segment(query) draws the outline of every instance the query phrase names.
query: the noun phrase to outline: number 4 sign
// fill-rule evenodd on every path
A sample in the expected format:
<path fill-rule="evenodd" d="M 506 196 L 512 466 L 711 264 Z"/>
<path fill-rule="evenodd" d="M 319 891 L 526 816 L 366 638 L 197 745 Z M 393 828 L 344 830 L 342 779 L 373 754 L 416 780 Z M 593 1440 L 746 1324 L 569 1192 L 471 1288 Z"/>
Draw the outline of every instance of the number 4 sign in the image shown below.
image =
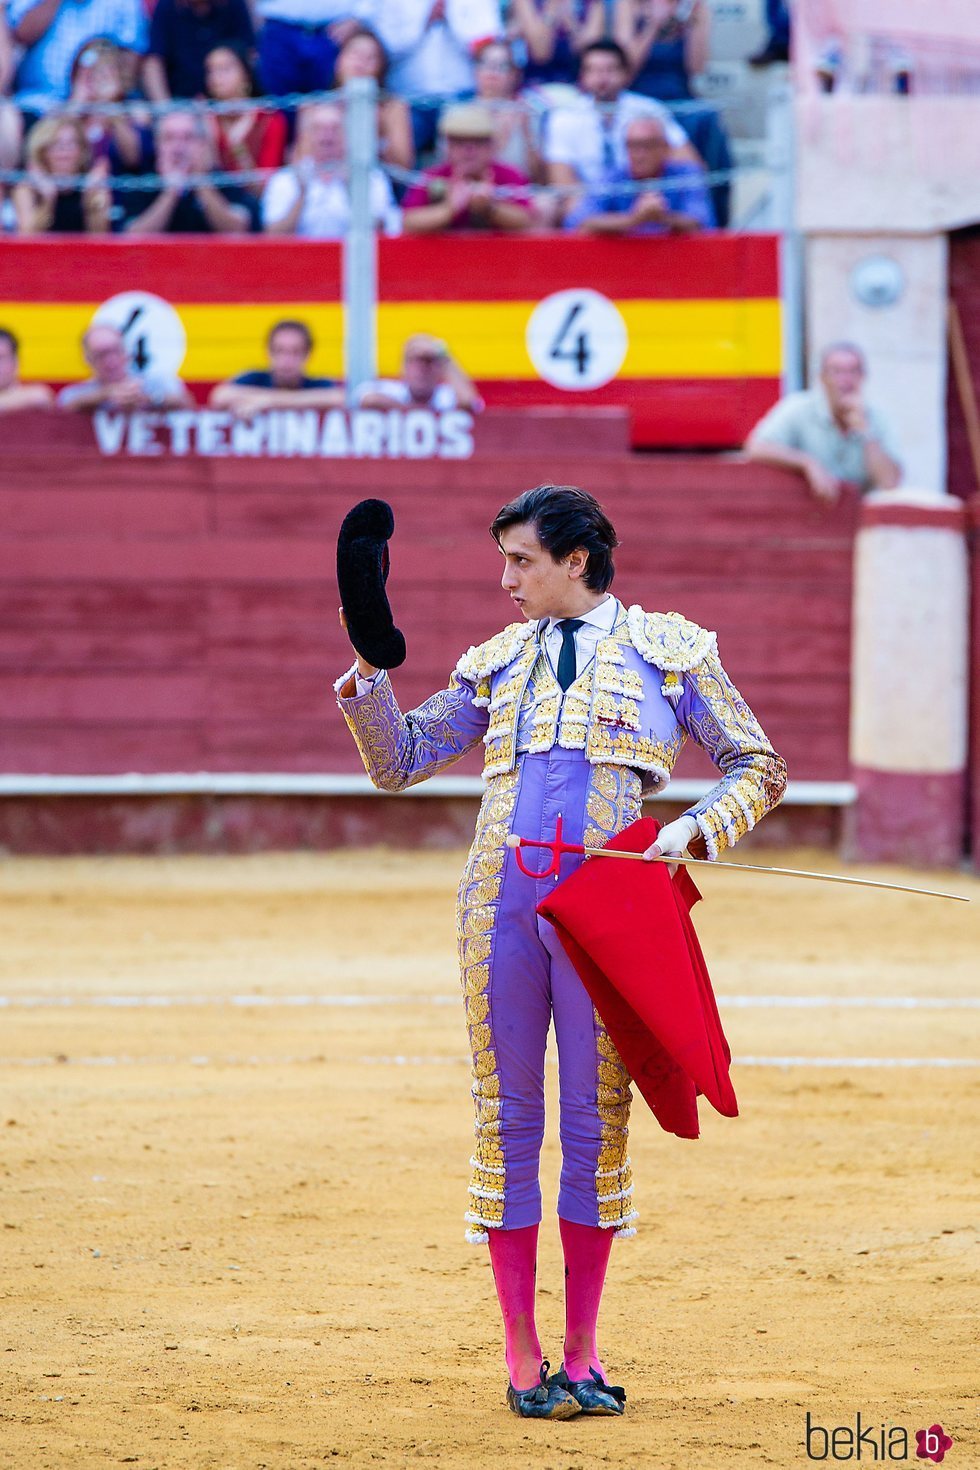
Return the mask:
<path fill-rule="evenodd" d="M 614 379 L 622 366 L 629 342 L 626 325 L 616 305 L 602 294 L 586 287 L 553 293 L 539 302 L 529 319 L 526 331 L 526 343 L 529 355 L 538 374 L 553 386 L 571 391 L 595 389 Z"/>

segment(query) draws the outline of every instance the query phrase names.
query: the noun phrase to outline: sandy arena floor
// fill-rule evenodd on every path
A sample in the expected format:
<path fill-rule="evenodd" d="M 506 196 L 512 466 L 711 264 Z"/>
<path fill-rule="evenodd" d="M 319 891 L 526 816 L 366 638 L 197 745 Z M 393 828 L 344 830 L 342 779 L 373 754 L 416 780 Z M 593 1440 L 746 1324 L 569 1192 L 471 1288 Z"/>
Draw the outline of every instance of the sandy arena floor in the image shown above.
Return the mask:
<path fill-rule="evenodd" d="M 471 1123 L 464 1029 L 456 991 L 452 905 L 460 854 L 342 853 L 267 858 L 4 861 L 0 988 L 0 1466 L 26 1470 L 115 1465 L 267 1470 L 320 1466 L 656 1467 L 805 1466 L 810 1426 L 906 1429 L 915 1462 L 915 1431 L 938 1421 L 954 1438 L 950 1470 L 978 1464 L 977 1295 L 980 882 L 958 875 L 922 880 L 973 894 L 972 906 L 740 875 L 710 874 L 698 923 L 733 1050 L 742 1117 L 724 1121 L 705 1108 L 700 1142 L 670 1139 L 637 1104 L 632 1142 L 641 1233 L 615 1246 L 602 1323 L 606 1364 L 630 1394 L 626 1418 L 534 1425 L 507 1414 L 497 1313 L 485 1251 L 462 1241 Z M 542 1340 L 557 1365 L 563 1305 L 556 1225 L 547 1214 L 539 1273 Z M 558 1156 L 552 1115 L 545 1161 L 546 1198 L 553 1199 Z M 776 861 L 827 867 L 827 855 L 800 851 Z"/>

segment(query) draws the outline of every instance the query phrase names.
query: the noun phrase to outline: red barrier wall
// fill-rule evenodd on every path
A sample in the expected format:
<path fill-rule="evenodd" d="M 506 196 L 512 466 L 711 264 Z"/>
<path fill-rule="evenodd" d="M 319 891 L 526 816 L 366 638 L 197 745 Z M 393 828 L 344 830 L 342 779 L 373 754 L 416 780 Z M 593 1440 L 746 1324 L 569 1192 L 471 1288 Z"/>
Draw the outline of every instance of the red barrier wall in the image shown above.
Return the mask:
<path fill-rule="evenodd" d="M 477 234 L 379 241 L 378 356 L 382 375 L 398 373 L 404 339 L 421 330 L 441 336 L 493 406 L 625 407 L 631 412 L 635 445 L 737 447 L 779 393 L 781 350 L 777 236 L 713 233 L 691 238 L 597 239 L 569 236 L 503 237 Z M 317 338 L 311 372 L 342 377 L 341 246 L 333 241 L 183 238 L 6 240 L 0 277 L 0 321 L 21 336 L 23 376 L 61 384 L 87 375 L 79 339 L 96 311 L 121 328 L 138 361 L 184 377 L 202 402 L 212 383 L 264 363 L 266 333 L 276 319 L 300 317 Z"/>
<path fill-rule="evenodd" d="M 357 498 L 378 493 L 393 502 L 397 519 L 390 592 L 410 653 L 395 682 L 406 708 L 442 684 L 460 652 L 508 622 L 511 609 L 497 586 L 501 563 L 485 527 L 503 500 L 541 481 L 581 483 L 601 497 L 622 536 L 616 590 L 623 601 L 682 611 L 719 631 L 723 658 L 798 779 L 846 779 L 853 501 L 828 512 L 816 506 L 794 476 L 725 457 L 557 454 L 477 454 L 471 461 L 350 461 L 103 458 L 95 451 L 88 422 L 41 416 L 24 426 L 19 450 L 8 423 L 0 449 L 0 736 L 3 771 L 20 773 L 209 772 L 342 772 L 359 770 L 358 758 L 334 706 L 330 682 L 351 660 L 336 620 L 335 538 L 342 515 Z M 708 775 L 711 768 L 699 751 L 686 751 L 678 774 Z"/>

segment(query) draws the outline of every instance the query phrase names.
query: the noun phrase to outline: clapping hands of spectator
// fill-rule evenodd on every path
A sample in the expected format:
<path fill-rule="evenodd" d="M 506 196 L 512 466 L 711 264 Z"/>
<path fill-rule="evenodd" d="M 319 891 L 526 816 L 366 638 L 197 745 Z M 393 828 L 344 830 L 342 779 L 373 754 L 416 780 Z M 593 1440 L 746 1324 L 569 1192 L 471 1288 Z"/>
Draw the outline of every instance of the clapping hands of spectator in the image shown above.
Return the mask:
<path fill-rule="evenodd" d="M 196 134 L 186 140 L 186 148 L 181 150 L 179 160 L 171 165 L 168 170 L 161 169 L 166 187 L 179 193 L 185 193 L 191 186 L 189 181 L 210 173 L 213 168 L 213 150 L 210 138 Z"/>
<path fill-rule="evenodd" d="M 427 21 L 427 26 L 431 26 L 446 21 L 446 0 L 434 0 Z"/>
<path fill-rule="evenodd" d="M 150 402 L 138 378 L 128 376 L 105 390 L 103 401 L 108 406 L 116 409 L 134 411 L 147 408 Z"/>
<path fill-rule="evenodd" d="M 665 219 L 669 212 L 669 207 L 666 199 L 663 194 L 655 190 L 643 190 L 634 197 L 629 212 L 637 224 L 652 222 L 659 222 Z"/>
<path fill-rule="evenodd" d="M 576 35 L 581 26 L 581 20 L 574 0 L 546 0 L 543 12 L 543 18 L 558 30 L 562 30 L 572 35 Z"/>
<path fill-rule="evenodd" d="M 335 21 L 327 27 L 328 34 L 339 49 L 350 37 L 362 29 L 362 22 L 354 17 Z"/>
<path fill-rule="evenodd" d="M 642 29 L 647 33 L 656 34 L 660 29 L 673 15 L 677 7 L 674 0 L 647 0 L 647 4 L 640 9 L 640 17 Z"/>
<path fill-rule="evenodd" d="M 190 172 L 192 176 L 203 176 L 212 173 L 214 169 L 214 151 L 211 138 L 203 134 L 194 139 L 190 153 Z"/>
<path fill-rule="evenodd" d="M 107 210 L 109 205 L 109 196 L 107 186 L 110 175 L 110 166 L 107 158 L 103 157 L 96 160 L 91 168 L 85 176 L 84 187 L 85 193 L 98 208 Z"/>
<path fill-rule="evenodd" d="M 245 147 L 254 122 L 254 115 L 250 112 L 244 112 L 238 116 L 227 119 L 221 124 L 227 141 L 232 150 L 240 149 Z"/>
<path fill-rule="evenodd" d="M 494 192 L 492 184 L 483 180 L 470 183 L 466 186 L 468 190 L 468 206 L 470 217 L 479 220 L 485 220 L 489 218 L 493 206 Z M 452 198 L 452 189 L 449 196 Z"/>
<path fill-rule="evenodd" d="M 456 217 L 469 209 L 473 200 L 475 186 L 470 181 L 458 179 L 451 179 L 448 183 L 446 194 L 450 218 Z"/>
<path fill-rule="evenodd" d="M 296 158 L 292 165 L 292 169 L 300 189 L 304 194 L 315 179 L 317 172 L 317 166 L 315 160 L 307 155 Z"/>
<path fill-rule="evenodd" d="M 53 175 L 41 169 L 31 169 L 28 174 L 29 182 L 40 198 L 45 203 L 53 206 L 58 191 L 56 181 Z"/>

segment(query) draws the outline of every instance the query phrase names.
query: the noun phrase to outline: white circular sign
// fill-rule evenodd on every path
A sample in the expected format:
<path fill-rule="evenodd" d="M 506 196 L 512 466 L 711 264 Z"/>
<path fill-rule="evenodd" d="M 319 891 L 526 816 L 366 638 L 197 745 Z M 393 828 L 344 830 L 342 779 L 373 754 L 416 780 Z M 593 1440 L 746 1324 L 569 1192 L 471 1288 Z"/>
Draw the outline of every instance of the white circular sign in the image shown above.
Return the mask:
<path fill-rule="evenodd" d="M 881 254 L 873 254 L 865 257 L 854 266 L 851 273 L 851 284 L 855 297 L 865 306 L 879 308 L 894 305 L 902 296 L 905 285 L 905 276 L 900 264 L 892 257 Z"/>
<path fill-rule="evenodd" d="M 169 302 L 153 294 L 142 291 L 131 291 L 116 295 L 101 304 L 93 317 L 93 323 L 113 325 L 122 333 L 133 365 L 141 374 L 149 371 L 174 376 L 178 374 L 186 353 L 187 342 L 185 329 L 177 312 Z"/>
<path fill-rule="evenodd" d="M 587 288 L 576 288 L 555 293 L 539 301 L 528 322 L 526 332 L 527 351 L 538 374 L 555 387 L 572 391 L 594 389 L 607 383 L 617 375 L 625 358 L 628 345 L 628 333 L 624 319 L 614 303 L 598 292 Z"/>

